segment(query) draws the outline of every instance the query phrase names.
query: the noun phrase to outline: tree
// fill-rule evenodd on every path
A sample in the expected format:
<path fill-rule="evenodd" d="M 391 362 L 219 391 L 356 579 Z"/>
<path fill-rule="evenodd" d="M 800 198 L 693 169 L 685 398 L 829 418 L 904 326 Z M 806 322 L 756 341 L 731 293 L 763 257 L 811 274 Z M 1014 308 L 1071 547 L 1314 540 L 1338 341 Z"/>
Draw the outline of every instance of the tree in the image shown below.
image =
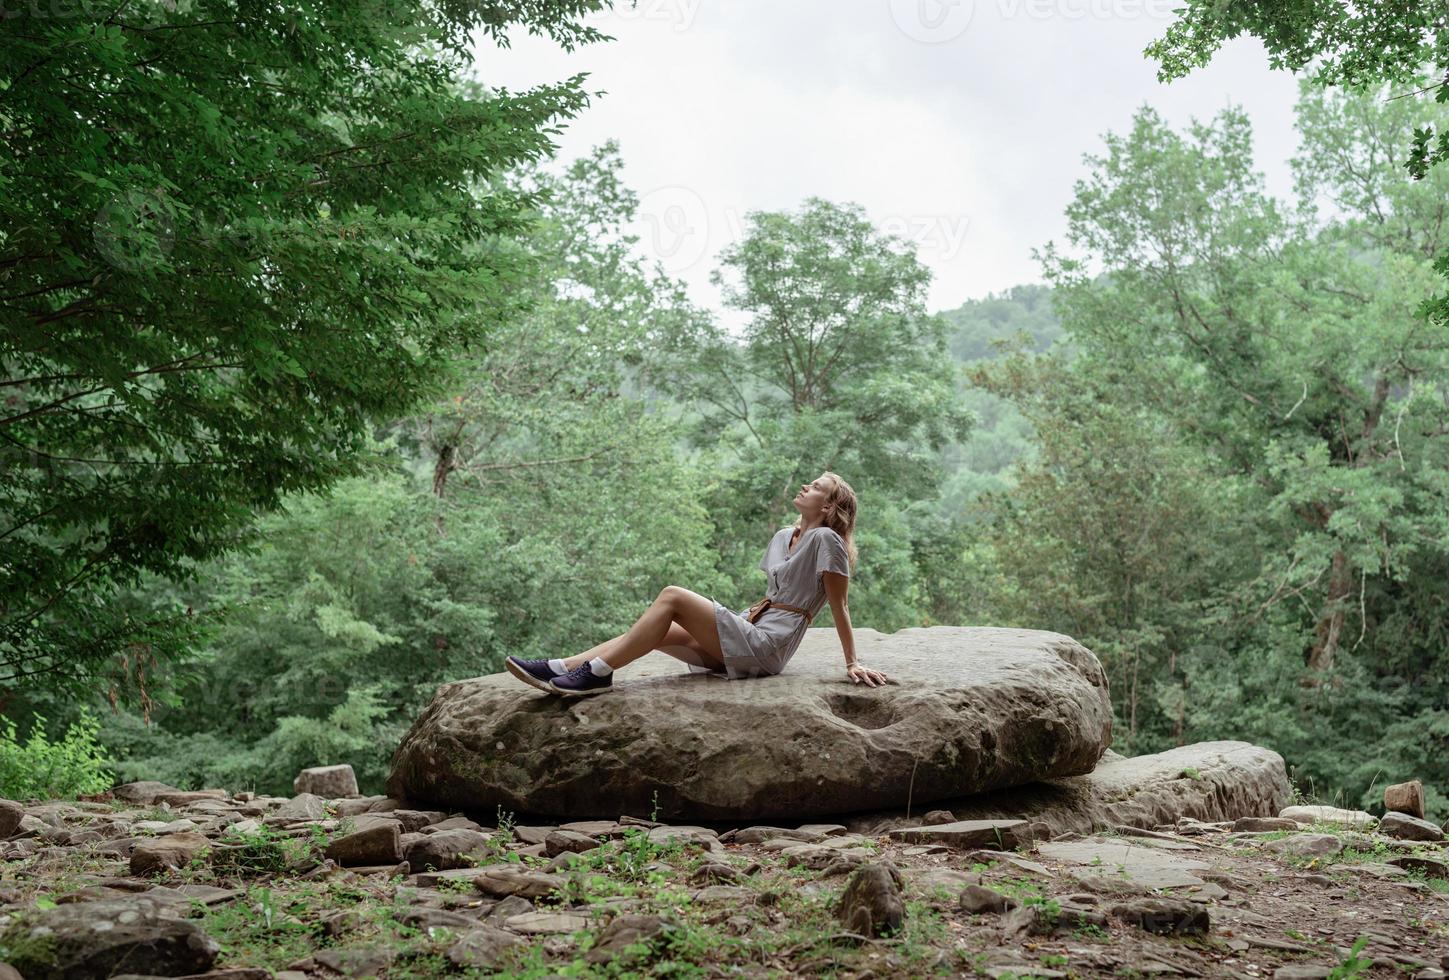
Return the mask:
<path fill-rule="evenodd" d="M 1329 88 L 1342 87 L 1352 95 L 1396 99 L 1431 94 L 1438 105 L 1449 103 L 1449 5 L 1439 0 L 1281 0 L 1268 4 L 1247 0 L 1189 0 L 1165 35 L 1148 46 L 1144 53 L 1159 60 L 1159 80 L 1172 80 L 1208 62 L 1224 40 L 1248 33 L 1265 43 L 1273 67 L 1299 71 L 1312 64 L 1311 85 Z M 1374 148 L 1374 156 L 1387 156 L 1419 181 L 1449 158 L 1449 129 L 1441 118 L 1414 127 L 1411 137 Z M 1440 331 L 1449 331 L 1449 291 L 1424 298 L 1415 314 Z M 1449 280 L 1449 252 L 1442 252 L 1434 264 L 1437 274 Z M 1408 89 L 1389 95 L 1393 88 Z"/>
<path fill-rule="evenodd" d="M 853 621 L 886 630 L 918 622 L 919 572 L 914 562 L 906 502 L 933 496 L 939 487 L 941 447 L 969 432 L 972 418 L 958 398 L 958 369 L 946 345 L 946 321 L 924 309 L 930 274 L 906 242 L 875 230 L 858 205 L 809 198 L 797 212 L 751 212 L 743 239 L 725 248 L 712 278 L 731 307 L 750 315 L 742 337 L 734 338 L 715 325 L 678 350 L 675 372 L 702 414 L 694 428 L 694 443 L 709 448 L 710 494 L 718 503 L 717 536 L 726 567 L 738 581 L 749 580 L 767 535 L 796 516 L 789 506 L 797 485 L 827 469 L 841 473 L 861 495 L 861 554 L 866 554 L 852 592 Z"/>
<path fill-rule="evenodd" d="M 1323 582 L 1306 663 L 1315 671 L 1328 671 L 1344 639 L 1351 595 L 1367 573 L 1392 569 L 1395 537 L 1411 549 L 1433 514 L 1419 511 L 1412 485 L 1437 478 L 1437 468 L 1410 471 L 1404 463 L 1405 438 L 1434 440 L 1446 421 L 1432 391 L 1449 366 L 1449 342 L 1413 314 L 1434 281 L 1423 253 L 1345 244 L 1339 227 L 1319 240 L 1281 215 L 1252 169 L 1248 120 L 1238 111 L 1225 111 L 1214 126 L 1194 126 L 1190 142 L 1170 133 L 1151 110 L 1142 110 L 1129 137 L 1108 136 L 1108 155 L 1091 160 L 1095 168 L 1068 209 L 1069 237 L 1104 266 L 1104 280 L 1087 274 L 1083 262 L 1046 250 L 1048 276 L 1058 288 L 1057 303 L 1089 361 L 1111 359 L 1152 399 L 1241 472 L 1254 472 L 1274 494 L 1274 504 L 1296 523 L 1296 576 Z"/>
<path fill-rule="evenodd" d="M 499 671 L 505 656 L 564 657 L 625 631 L 665 584 L 683 584 L 739 608 L 753 598 L 718 573 L 700 475 L 677 452 L 677 421 L 628 388 L 647 385 L 657 347 L 699 315 L 678 293 L 677 284 L 647 272 L 625 233 L 637 197 L 620 182 L 618 148 L 610 142 L 556 172 L 530 168 L 508 177 L 531 196 L 536 218 L 515 245 L 539 259 L 516 289 L 527 294 L 530 312 L 496 329 L 483 350 L 454 360 L 449 392 L 425 415 L 404 417 L 385 427 L 393 444 L 377 451 L 388 465 L 317 494 L 294 495 L 282 510 L 259 520 L 257 547 L 213 560 L 188 598 L 201 610 L 224 608 L 229 614 L 186 663 L 170 663 L 149 685 L 169 689 L 148 729 L 131 712 L 107 717 L 103 734 L 124 776 L 164 778 L 186 785 L 253 785 L 281 792 L 284 775 L 306 765 L 351 761 L 366 785 L 380 788 L 391 747 L 442 682 Z"/>
<path fill-rule="evenodd" d="M 1415 86 L 1408 94 L 1432 94 L 1437 103 L 1449 103 L 1449 7 L 1440 0 L 1278 0 L 1270 4 L 1247 0 L 1188 0 L 1164 36 L 1148 45 L 1144 53 L 1159 60 L 1158 80 L 1169 81 L 1209 62 L 1223 42 L 1245 33 L 1260 39 L 1268 51 L 1272 67 L 1298 72 L 1312 65 L 1315 85 L 1342 86 L 1362 95 L 1376 91 L 1386 82 Z M 1432 123 L 1415 130 L 1404 165 L 1418 179 L 1430 167 L 1449 158 L 1449 131 L 1440 126 L 1436 143 Z M 1438 78 L 1426 83 L 1420 76 L 1426 67 Z"/>
<path fill-rule="evenodd" d="M 521 308 L 514 286 L 527 271 L 529 255 L 509 244 L 526 227 L 529 201 L 497 179 L 502 170 L 550 153 L 557 124 L 587 105 L 581 76 L 518 93 L 486 89 L 466 78 L 471 31 L 506 46 L 512 28 L 547 35 L 567 49 L 603 37 L 579 20 L 605 0 L 421 5 L 389 0 L 249 5 L 202 0 L 187 4 L 28 6 L 10 9 L 0 41 L 0 389 L 0 446 L 0 680 L 39 675 L 79 683 L 130 643 L 151 651 L 184 642 L 188 617 L 172 608 L 133 618 L 117 593 L 146 574 L 185 578 L 201 561 L 238 546 L 255 514 L 276 507 L 286 494 L 324 487 L 362 467 L 371 424 L 409 410 L 432 391 L 456 348 L 482 342 Z"/>
<path fill-rule="evenodd" d="M 931 463 L 921 448 L 939 450 L 948 438 L 968 432 L 971 418 L 956 402 L 956 369 L 946 349 L 944 321 L 925 312 L 924 298 L 930 275 L 911 249 L 893 235 L 878 234 L 857 205 L 841 205 L 811 197 L 798 213 L 752 212 L 744 238 L 724 249 L 712 280 L 722 288 L 726 304 L 750 315 L 741 344 L 717 332 L 709 349 L 692 354 L 698 396 L 713 408 L 706 428 L 733 423 L 742 426 L 758 449 L 787 459 L 790 466 L 847 467 L 890 485 L 924 490 L 934 485 Z M 788 474 L 773 489 L 772 509 L 780 515 L 794 491 Z"/>
<path fill-rule="evenodd" d="M 1403 130 L 1405 106 L 1306 86 L 1298 114 L 1305 147 L 1294 163 L 1299 201 L 1288 209 L 1263 192 L 1246 117 L 1235 108 L 1176 133 L 1144 106 L 1128 134 L 1107 136 L 1067 210 L 1069 247 L 1048 246 L 1040 253 L 1073 357 L 1018 357 L 974 372 L 989 390 L 1011 400 L 1034 425 L 1039 454 L 1017 466 L 1015 487 L 985 498 L 981 540 L 972 553 L 996 573 L 983 591 L 992 616 L 1074 633 L 1103 648 L 1123 724 L 1138 751 L 1200 738 L 1248 737 L 1277 747 L 1315 793 L 1371 805 L 1376 778 L 1420 776 L 1439 807 L 1449 774 L 1442 761 L 1449 724 L 1449 668 L 1439 610 L 1449 598 L 1445 486 L 1449 484 L 1449 336 L 1418 313 L 1438 281 L 1431 263 L 1444 200 L 1440 172 L 1413 182 L 1380 147 Z M 1350 760 L 1341 745 L 1361 745 Z"/>
<path fill-rule="evenodd" d="M 427 414 L 400 423 L 432 463 L 435 494 L 528 492 L 609 459 L 636 455 L 653 424 L 637 398 L 620 397 L 630 391 L 646 399 L 658 386 L 671 384 L 662 368 L 670 354 L 707 328 L 707 316 L 687 301 L 682 284 L 647 266 L 637 251 L 637 238 L 625 232 L 637 215 L 638 195 L 620 181 L 622 162 L 616 142 L 608 141 L 556 175 L 533 167 L 516 179 L 536 204 L 536 220 L 520 244 L 534 260 L 530 275 L 516 286 L 530 310 L 496 329 L 484 349 L 459 355 L 452 363 L 453 384 Z"/>

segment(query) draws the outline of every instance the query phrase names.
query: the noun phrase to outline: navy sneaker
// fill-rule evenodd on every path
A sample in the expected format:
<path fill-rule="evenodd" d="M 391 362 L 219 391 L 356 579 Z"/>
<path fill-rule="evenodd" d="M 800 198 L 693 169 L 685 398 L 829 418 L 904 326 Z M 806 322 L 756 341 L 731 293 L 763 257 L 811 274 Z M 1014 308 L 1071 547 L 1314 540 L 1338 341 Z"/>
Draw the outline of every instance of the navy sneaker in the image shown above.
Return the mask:
<path fill-rule="evenodd" d="M 519 679 L 532 686 L 550 694 L 556 693 L 549 683 L 556 676 L 546 659 L 526 660 L 509 655 L 506 659 L 506 667 L 509 672 Z"/>
<path fill-rule="evenodd" d="M 567 696 L 582 696 L 607 692 L 612 689 L 612 673 L 602 677 L 594 674 L 589 663 L 585 663 L 563 675 L 553 677 L 549 684 L 554 692 Z"/>

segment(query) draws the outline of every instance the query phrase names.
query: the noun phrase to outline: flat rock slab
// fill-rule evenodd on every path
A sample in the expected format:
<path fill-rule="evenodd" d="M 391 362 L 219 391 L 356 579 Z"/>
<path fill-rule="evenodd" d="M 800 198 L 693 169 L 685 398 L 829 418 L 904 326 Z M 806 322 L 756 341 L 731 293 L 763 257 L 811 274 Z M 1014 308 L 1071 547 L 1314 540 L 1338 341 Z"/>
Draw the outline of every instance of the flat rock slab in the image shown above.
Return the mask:
<path fill-rule="evenodd" d="M 1023 819 L 1046 824 L 1052 837 L 1069 832 L 1090 834 L 1114 827 L 1148 828 L 1175 823 L 1184 816 L 1206 821 L 1221 821 L 1279 812 L 1292 795 L 1283 758 L 1271 750 L 1235 740 L 1191 744 L 1153 755 L 1125 758 L 1109 752 L 1091 773 L 947 801 L 947 808 L 959 819 Z M 851 831 L 874 835 L 902 826 L 902 812 L 895 810 L 853 817 L 847 821 Z"/>
<path fill-rule="evenodd" d="M 1278 814 L 1282 818 L 1293 820 L 1301 825 L 1328 824 L 1359 830 L 1369 830 L 1375 826 L 1376 818 L 1364 811 L 1346 809 L 1321 805 L 1288 806 Z"/>
<path fill-rule="evenodd" d="M 889 836 L 895 840 L 919 843 L 938 843 L 962 850 L 981 848 L 1014 849 L 1030 838 L 1029 825 L 1025 820 L 998 820 L 972 820 L 912 828 L 899 828 L 889 831 Z"/>
<path fill-rule="evenodd" d="M 1210 869 L 1208 864 L 1140 844 L 1109 838 L 1089 838 L 1084 840 L 1041 844 L 1037 848 L 1037 855 L 1043 859 L 1071 865 L 1073 874 L 1078 877 L 1093 875 L 1123 883 L 1134 890 L 1202 886 L 1206 882 L 1193 872 Z"/>
<path fill-rule="evenodd" d="M 610 694 L 568 700 L 540 693 L 504 673 L 444 684 L 396 750 L 387 787 L 389 795 L 490 814 L 497 808 L 534 814 L 607 817 L 655 810 L 663 819 L 742 820 L 815 816 L 928 802 L 1092 770 L 1110 741 L 1111 711 L 1105 674 L 1095 655 L 1069 637 L 1048 631 L 930 626 L 883 634 L 866 628 L 854 631 L 861 659 L 887 670 L 899 683 L 868 689 L 847 680 L 834 629 L 811 629 L 783 674 L 726 683 L 663 656 L 645 658 L 620 673 Z"/>

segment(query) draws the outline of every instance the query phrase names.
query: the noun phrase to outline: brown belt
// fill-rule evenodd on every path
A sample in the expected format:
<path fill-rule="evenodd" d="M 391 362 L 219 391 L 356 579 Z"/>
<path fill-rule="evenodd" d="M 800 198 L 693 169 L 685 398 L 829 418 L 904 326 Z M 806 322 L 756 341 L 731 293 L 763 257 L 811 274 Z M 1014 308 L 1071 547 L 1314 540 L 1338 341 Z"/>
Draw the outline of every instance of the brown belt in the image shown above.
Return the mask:
<path fill-rule="evenodd" d="M 778 602 L 765 597 L 750 607 L 746 619 L 754 624 L 767 608 L 777 608 L 796 613 L 804 616 L 808 625 L 812 617 L 808 610 Z"/>

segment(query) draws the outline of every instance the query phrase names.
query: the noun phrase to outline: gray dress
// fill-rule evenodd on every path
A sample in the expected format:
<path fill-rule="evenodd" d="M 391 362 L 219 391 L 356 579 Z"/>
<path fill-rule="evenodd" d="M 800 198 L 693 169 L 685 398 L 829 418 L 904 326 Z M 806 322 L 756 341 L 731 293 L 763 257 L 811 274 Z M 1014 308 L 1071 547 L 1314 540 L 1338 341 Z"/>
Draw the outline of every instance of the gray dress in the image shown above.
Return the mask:
<path fill-rule="evenodd" d="M 783 528 L 772 537 L 759 566 L 769 578 L 765 597 L 810 611 L 812 620 L 827 602 L 822 572 L 829 571 L 850 576 L 849 558 L 843 538 L 831 528 L 820 526 L 803 533 L 792 552 L 789 548 L 793 527 Z M 737 613 L 714 601 L 714 611 L 725 667 L 723 671 L 692 664 L 688 668 L 695 673 L 708 673 L 732 679 L 778 674 L 793 655 L 809 626 L 805 618 L 795 612 L 769 607 L 754 624 L 745 619 L 749 606 Z"/>

